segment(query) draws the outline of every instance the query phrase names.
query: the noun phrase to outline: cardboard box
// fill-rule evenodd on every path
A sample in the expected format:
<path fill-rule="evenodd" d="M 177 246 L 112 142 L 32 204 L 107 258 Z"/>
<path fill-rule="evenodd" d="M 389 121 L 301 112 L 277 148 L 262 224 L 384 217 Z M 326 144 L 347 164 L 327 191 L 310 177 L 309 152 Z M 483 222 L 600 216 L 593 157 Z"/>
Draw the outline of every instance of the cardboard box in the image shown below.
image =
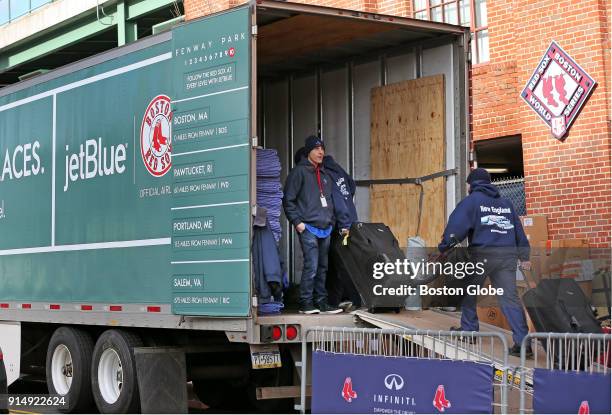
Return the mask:
<path fill-rule="evenodd" d="M 532 251 L 532 255 L 531 260 L 535 275 L 539 275 L 542 278 L 574 278 L 580 280 L 589 278 L 583 278 L 583 267 L 586 272 L 586 262 L 590 258 L 588 240 L 584 239 L 566 239 L 562 240 L 554 240 L 542 241 L 537 244 Z"/>
<path fill-rule="evenodd" d="M 520 299 L 522 299 L 522 298 L 525 293 L 525 292 L 529 290 L 533 283 L 532 282 L 522 281 L 517 281 L 517 292 Z M 528 327 L 529 332 L 536 332 L 535 328 L 526 309 L 524 307 L 524 312 L 526 319 Z"/>
<path fill-rule="evenodd" d="M 481 307 L 477 307 L 477 312 L 478 318 L 480 322 L 485 323 L 508 330 L 511 330 L 509 325 L 500 308 L 498 307 Z"/>
<path fill-rule="evenodd" d="M 592 300 L 593 287 L 592 286 L 592 281 L 579 281 L 578 284 L 584 293 L 587 299 L 590 301 Z"/>
<path fill-rule="evenodd" d="M 546 215 L 529 215 L 520 217 L 523 228 L 531 245 L 546 241 L 548 240 L 548 223 Z"/>

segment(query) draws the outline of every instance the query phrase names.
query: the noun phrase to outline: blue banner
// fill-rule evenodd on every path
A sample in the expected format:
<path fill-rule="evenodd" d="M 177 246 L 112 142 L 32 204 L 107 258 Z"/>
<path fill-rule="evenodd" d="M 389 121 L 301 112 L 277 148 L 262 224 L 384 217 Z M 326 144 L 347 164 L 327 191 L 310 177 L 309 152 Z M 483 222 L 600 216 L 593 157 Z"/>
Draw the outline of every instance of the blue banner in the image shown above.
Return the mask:
<path fill-rule="evenodd" d="M 399 357 L 365 356 L 333 353 L 317 351 L 313 353 L 312 382 L 312 413 L 446 413 L 492 413 L 493 393 L 493 377 L 494 371 L 491 365 L 473 362 Z"/>
<path fill-rule="evenodd" d="M 611 414 L 611 378 L 610 374 L 577 372 L 540 369 L 534 369 L 534 392 L 533 405 L 534 413 L 584 414 Z"/>

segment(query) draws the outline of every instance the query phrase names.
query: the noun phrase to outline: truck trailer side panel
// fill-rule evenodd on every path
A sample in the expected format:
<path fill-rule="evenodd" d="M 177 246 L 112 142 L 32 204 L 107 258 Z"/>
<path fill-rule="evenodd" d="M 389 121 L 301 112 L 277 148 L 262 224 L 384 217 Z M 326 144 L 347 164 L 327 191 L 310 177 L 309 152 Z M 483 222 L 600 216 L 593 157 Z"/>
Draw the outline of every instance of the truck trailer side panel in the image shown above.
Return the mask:
<path fill-rule="evenodd" d="M 138 314 L 154 313 L 223 316 L 248 316 L 250 309 L 250 166 L 249 124 L 250 98 L 250 7 L 245 7 L 174 29 L 173 36 L 162 35 L 158 43 L 134 50 L 123 48 L 91 59 L 91 64 L 41 82 L 6 91 L 0 98 L 0 135 L 2 139 L 2 173 L 0 177 L 0 236 L 0 283 L 4 311 L 55 312 Z"/>

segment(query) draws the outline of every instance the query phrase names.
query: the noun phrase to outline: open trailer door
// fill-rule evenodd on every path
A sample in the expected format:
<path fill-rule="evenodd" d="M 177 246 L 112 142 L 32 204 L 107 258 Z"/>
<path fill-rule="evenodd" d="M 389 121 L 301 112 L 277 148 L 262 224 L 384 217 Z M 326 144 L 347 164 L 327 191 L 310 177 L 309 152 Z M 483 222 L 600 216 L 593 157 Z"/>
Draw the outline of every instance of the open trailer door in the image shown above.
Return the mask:
<path fill-rule="evenodd" d="M 252 179 L 251 168 L 252 54 L 251 14 L 254 8 L 245 6 L 190 22 L 174 29 L 172 39 L 173 115 L 173 198 L 171 210 L 172 228 L 172 246 L 171 261 L 173 280 L 172 311 L 176 314 L 218 316 L 248 316 L 250 311 L 251 268 L 250 261 Z"/>

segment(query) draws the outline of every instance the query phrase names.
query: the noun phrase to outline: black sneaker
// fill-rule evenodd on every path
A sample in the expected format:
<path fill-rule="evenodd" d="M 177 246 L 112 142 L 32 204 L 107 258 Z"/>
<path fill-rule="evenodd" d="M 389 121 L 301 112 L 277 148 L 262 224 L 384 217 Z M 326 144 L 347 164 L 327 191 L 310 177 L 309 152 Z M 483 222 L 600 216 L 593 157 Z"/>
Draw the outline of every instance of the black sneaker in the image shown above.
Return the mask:
<path fill-rule="evenodd" d="M 333 307 L 326 303 L 322 303 L 318 305 L 321 314 L 338 314 L 343 312 L 343 310 L 342 309 L 337 307 Z"/>
<path fill-rule="evenodd" d="M 320 310 L 312 305 L 307 305 L 303 306 L 300 306 L 299 313 L 302 314 L 319 314 L 320 312 Z"/>
<path fill-rule="evenodd" d="M 521 348 L 519 345 L 515 344 L 507 350 L 510 356 L 520 357 L 521 355 Z M 529 359 L 533 358 L 533 352 L 531 347 L 527 347 L 526 352 L 526 358 Z"/>

